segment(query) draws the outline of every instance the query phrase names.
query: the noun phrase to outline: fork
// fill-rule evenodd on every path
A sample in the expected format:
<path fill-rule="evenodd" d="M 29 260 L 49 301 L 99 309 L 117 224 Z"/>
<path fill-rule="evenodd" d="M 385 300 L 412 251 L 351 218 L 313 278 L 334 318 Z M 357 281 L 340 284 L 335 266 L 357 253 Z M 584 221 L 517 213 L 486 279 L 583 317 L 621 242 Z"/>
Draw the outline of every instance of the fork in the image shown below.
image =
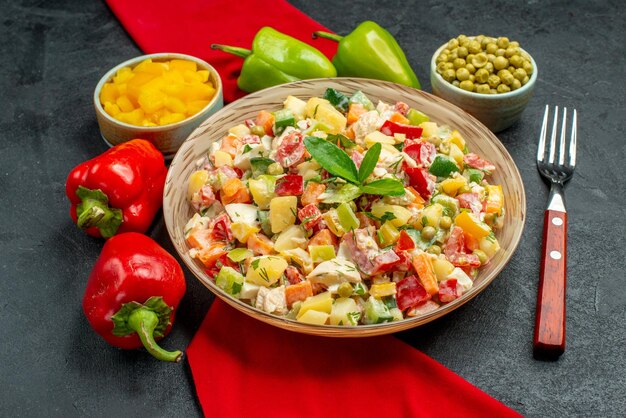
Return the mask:
<path fill-rule="evenodd" d="M 541 175 L 550 182 L 550 193 L 544 217 L 543 240 L 543 248 L 537 302 L 533 350 L 535 358 L 558 358 L 565 350 L 566 273 L 567 219 L 564 197 L 564 185 L 573 175 L 576 159 L 577 125 L 577 111 L 573 111 L 570 142 L 566 145 L 567 115 L 567 108 L 563 108 L 561 120 L 560 138 L 557 145 L 557 133 L 559 122 L 559 107 L 555 106 L 551 134 L 547 145 L 547 136 L 550 107 L 546 105 L 537 153 L 537 168 Z"/>

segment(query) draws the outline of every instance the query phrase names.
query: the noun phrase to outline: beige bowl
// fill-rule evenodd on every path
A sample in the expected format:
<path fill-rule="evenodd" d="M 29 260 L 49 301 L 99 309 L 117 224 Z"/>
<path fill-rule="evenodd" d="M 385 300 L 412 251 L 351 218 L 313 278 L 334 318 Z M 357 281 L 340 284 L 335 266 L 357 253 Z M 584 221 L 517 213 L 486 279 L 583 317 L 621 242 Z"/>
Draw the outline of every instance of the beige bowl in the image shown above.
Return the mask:
<path fill-rule="evenodd" d="M 458 108 L 443 100 L 422 91 L 388 82 L 362 79 L 333 78 L 300 81 L 271 88 L 251 94 L 227 106 L 202 123 L 183 144 L 171 164 L 165 183 L 163 210 L 168 232 L 180 257 L 193 274 L 207 287 L 220 298 L 237 309 L 259 320 L 288 330 L 324 336 L 347 337 L 362 337 L 396 332 L 429 322 L 458 308 L 483 291 L 505 266 L 513 254 L 519 242 L 525 221 L 526 208 L 524 188 L 520 174 L 513 160 L 499 140 L 482 124 Z M 195 169 L 195 162 L 206 155 L 212 143 L 224 136 L 228 128 L 254 117 L 261 110 L 276 110 L 281 108 L 286 96 L 291 95 L 304 99 L 314 96 L 322 97 L 326 88 L 333 88 L 346 93 L 361 90 L 374 101 L 381 100 L 388 102 L 402 101 L 430 116 L 433 121 L 459 129 L 471 150 L 496 164 L 497 170 L 491 177 L 494 183 L 502 184 L 506 204 L 505 227 L 496 233 L 502 249 L 480 272 L 472 289 L 460 298 L 424 315 L 396 322 L 352 327 L 310 325 L 268 314 L 232 297 L 220 289 L 206 274 L 202 265 L 188 255 L 189 248 L 184 239 L 184 226 L 194 213 L 186 197 L 188 180 Z"/>
<path fill-rule="evenodd" d="M 216 70 L 205 61 L 189 55 L 173 53 L 160 53 L 140 56 L 121 63 L 106 73 L 98 83 L 94 92 L 94 104 L 101 135 L 105 142 L 111 147 L 135 138 L 143 138 L 153 143 L 164 155 L 166 159 L 171 159 L 183 142 L 202 121 L 223 107 L 223 94 L 221 80 Z M 99 99 L 100 92 L 104 84 L 110 81 L 119 69 L 126 67 L 134 67 L 149 57 L 154 61 L 166 61 L 174 59 L 181 59 L 195 62 L 199 68 L 209 71 L 209 77 L 216 90 L 214 97 L 200 112 L 182 121 L 168 125 L 152 127 L 145 127 L 128 124 L 117 120 L 106 113 Z"/>
<path fill-rule="evenodd" d="M 432 57 L 430 76 L 433 94 L 461 108 L 479 120 L 493 132 L 497 133 L 513 125 L 520 117 L 532 95 L 537 79 L 537 66 L 531 55 L 531 60 L 534 70 L 528 82 L 519 89 L 507 93 L 495 94 L 482 94 L 466 91 L 447 82 L 436 70 L 436 57 L 447 47 L 447 43 L 439 48 Z"/>

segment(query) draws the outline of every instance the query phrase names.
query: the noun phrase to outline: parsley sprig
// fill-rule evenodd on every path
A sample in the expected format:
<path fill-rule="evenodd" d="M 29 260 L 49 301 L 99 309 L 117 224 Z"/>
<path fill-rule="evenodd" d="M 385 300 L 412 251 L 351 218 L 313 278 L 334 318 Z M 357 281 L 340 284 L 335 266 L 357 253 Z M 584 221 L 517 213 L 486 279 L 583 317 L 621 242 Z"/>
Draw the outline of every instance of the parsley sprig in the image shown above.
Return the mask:
<path fill-rule="evenodd" d="M 358 171 L 355 164 L 345 151 L 330 142 L 318 137 L 308 136 L 304 141 L 307 150 L 316 161 L 333 176 L 339 177 L 359 187 L 362 193 L 381 195 L 400 196 L 405 193 L 404 186 L 402 182 L 396 179 L 387 178 L 365 183 L 365 181 L 375 168 L 379 158 L 382 147 L 380 143 L 376 143 L 367 151 Z"/>

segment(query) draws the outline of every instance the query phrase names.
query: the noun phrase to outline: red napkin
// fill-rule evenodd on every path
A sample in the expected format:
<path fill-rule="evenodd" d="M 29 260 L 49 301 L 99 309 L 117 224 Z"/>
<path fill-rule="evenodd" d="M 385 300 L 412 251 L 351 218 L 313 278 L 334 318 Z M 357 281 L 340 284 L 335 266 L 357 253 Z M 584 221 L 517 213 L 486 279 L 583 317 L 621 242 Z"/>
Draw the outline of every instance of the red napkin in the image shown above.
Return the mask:
<path fill-rule="evenodd" d="M 245 315 L 216 299 L 186 352 L 191 368 L 197 393 L 205 416 L 228 417 L 294 417 L 305 416 L 311 418 L 348 417 L 520 417 L 517 413 L 478 389 L 440 364 L 393 336 L 386 336 L 357 339 L 341 339 L 310 336 L 283 330 L 260 322 Z"/>
<path fill-rule="evenodd" d="M 314 31 L 327 29 L 283 0 L 185 0 L 181 1 L 163 0 L 105 0 L 130 35 L 145 53 L 173 52 L 191 55 L 203 59 L 215 67 L 222 78 L 225 102 L 230 102 L 246 94 L 237 88 L 236 81 L 244 59 L 209 48 L 212 43 L 216 43 L 242 47 L 250 49 L 255 33 L 264 26 L 270 26 L 291 36 L 313 45 L 330 58 L 336 50 L 336 43 L 328 40 L 320 39 L 313 42 L 311 36 Z"/>

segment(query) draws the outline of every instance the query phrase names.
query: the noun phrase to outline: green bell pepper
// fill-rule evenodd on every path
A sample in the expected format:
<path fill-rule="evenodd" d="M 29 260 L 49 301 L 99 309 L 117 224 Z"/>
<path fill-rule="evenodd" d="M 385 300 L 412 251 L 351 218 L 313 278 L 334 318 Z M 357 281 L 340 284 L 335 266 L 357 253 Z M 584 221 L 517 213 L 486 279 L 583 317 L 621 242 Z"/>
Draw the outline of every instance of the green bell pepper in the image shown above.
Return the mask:
<path fill-rule="evenodd" d="M 210 45 L 212 49 L 216 49 L 239 56 L 245 59 L 238 82 L 238 87 L 242 90 L 248 92 L 256 91 L 272 86 L 304 79 L 336 77 L 336 71 L 332 63 L 317 49 L 303 42 L 268 27 L 263 27 L 255 36 L 252 46 L 252 50 L 237 47 L 215 44 Z"/>
<path fill-rule="evenodd" d="M 344 37 L 323 31 L 314 32 L 313 37 L 320 37 L 329 39 L 339 42 L 338 50 L 332 61 L 339 76 L 348 76 L 370 78 L 389 81 L 417 88 L 421 87 L 416 75 L 410 66 L 403 51 L 391 34 L 373 21 L 364 21 L 352 32 Z"/>

